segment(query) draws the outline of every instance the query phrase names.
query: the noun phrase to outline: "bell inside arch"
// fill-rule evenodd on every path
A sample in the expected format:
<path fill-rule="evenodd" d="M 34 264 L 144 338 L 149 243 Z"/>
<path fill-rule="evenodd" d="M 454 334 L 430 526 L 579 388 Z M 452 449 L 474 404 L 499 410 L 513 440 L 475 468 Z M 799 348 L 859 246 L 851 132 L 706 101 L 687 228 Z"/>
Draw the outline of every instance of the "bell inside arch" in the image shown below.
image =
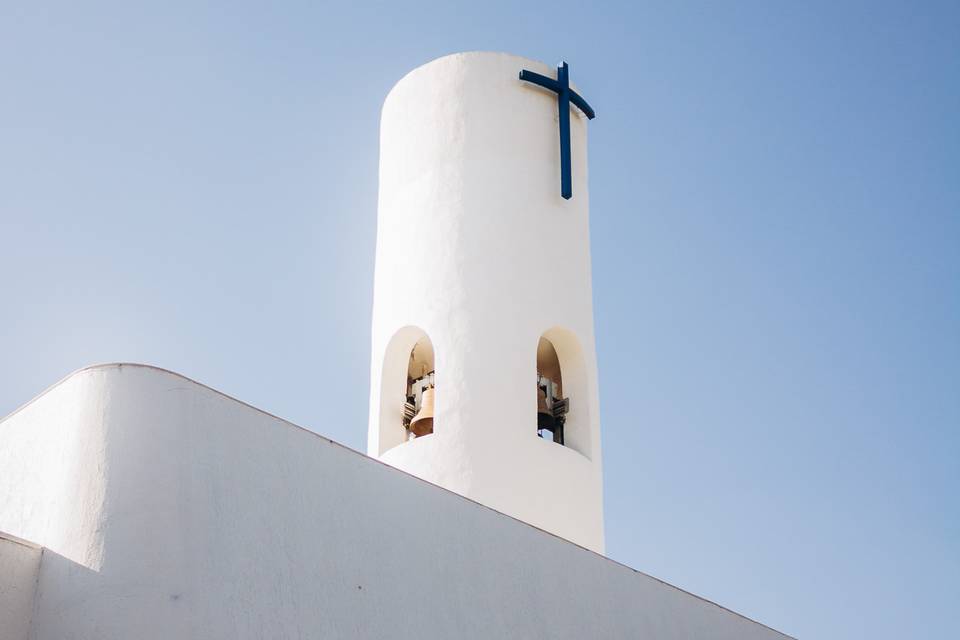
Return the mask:
<path fill-rule="evenodd" d="M 553 429 L 555 423 L 555 419 L 550 408 L 548 406 L 546 392 L 542 387 L 538 386 L 537 415 L 537 426 L 538 430 L 543 429 Z"/>
<path fill-rule="evenodd" d="M 549 438 L 560 445 L 564 444 L 564 432 L 565 418 L 569 405 L 569 400 L 563 397 L 563 383 L 559 358 L 553 343 L 541 336 L 537 349 L 537 433 L 542 438 Z"/>
<path fill-rule="evenodd" d="M 435 395 L 435 389 L 431 387 L 423 392 L 421 400 L 421 406 L 420 410 L 410 422 L 409 430 L 417 437 L 431 434 L 433 430 Z"/>
<path fill-rule="evenodd" d="M 424 334 L 414 345 L 411 351 L 407 373 L 406 396 L 404 406 L 403 421 L 407 431 L 407 440 L 413 439 L 432 434 L 434 430 L 435 393 L 434 348 L 428 337 Z"/>

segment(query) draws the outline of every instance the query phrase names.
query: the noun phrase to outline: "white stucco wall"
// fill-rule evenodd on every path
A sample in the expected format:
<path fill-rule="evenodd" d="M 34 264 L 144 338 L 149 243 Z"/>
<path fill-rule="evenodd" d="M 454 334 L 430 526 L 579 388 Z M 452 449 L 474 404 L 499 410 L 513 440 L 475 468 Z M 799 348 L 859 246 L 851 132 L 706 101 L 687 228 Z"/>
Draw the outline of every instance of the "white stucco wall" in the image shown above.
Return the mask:
<path fill-rule="evenodd" d="M 444 57 L 417 68 L 397 83 L 386 99 L 381 116 L 379 205 L 373 313 L 369 455 L 602 553 L 604 548 L 598 394 L 592 309 L 587 164 L 587 120 L 574 108 L 571 112 L 573 199 L 561 199 L 557 95 L 518 79 L 523 68 L 556 78 L 556 69 L 539 62 L 501 53 L 466 53 Z M 436 415 L 433 435 L 404 444 L 401 423 L 404 373 L 391 361 L 405 362 L 410 352 L 403 335 L 413 326 L 423 330 L 433 343 L 436 361 Z M 536 350 L 540 336 L 553 330 L 570 404 L 566 448 L 536 437 Z"/>
<path fill-rule="evenodd" d="M 162 638 L 548 638 L 781 639 L 777 632 L 545 532 L 418 479 L 175 374 L 139 365 L 106 365 L 78 371 L 0 423 L 0 530 L 44 544 L 29 636 L 32 640 Z"/>
<path fill-rule="evenodd" d="M 27 640 L 32 613 L 40 563 L 41 551 L 40 547 L 15 539 L 0 532 L 0 640 Z"/>

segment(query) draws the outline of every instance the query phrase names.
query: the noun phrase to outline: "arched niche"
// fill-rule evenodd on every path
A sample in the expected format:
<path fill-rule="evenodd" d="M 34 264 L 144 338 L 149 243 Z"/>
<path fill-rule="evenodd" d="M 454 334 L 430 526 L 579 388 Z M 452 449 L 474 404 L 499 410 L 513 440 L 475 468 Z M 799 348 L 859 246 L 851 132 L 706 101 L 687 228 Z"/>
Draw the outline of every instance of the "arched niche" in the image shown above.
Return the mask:
<path fill-rule="evenodd" d="M 381 379 L 379 429 L 379 455 L 396 446 L 416 437 L 423 437 L 432 434 L 433 390 L 435 379 L 435 356 L 433 344 L 426 332 L 416 326 L 406 326 L 397 331 L 388 344 L 385 351 Z"/>
<path fill-rule="evenodd" d="M 537 405 L 538 411 L 537 432 L 539 436 L 575 450 L 589 458 L 591 453 L 593 417 L 586 365 L 579 341 L 571 331 L 554 326 L 540 336 L 537 347 Z"/>

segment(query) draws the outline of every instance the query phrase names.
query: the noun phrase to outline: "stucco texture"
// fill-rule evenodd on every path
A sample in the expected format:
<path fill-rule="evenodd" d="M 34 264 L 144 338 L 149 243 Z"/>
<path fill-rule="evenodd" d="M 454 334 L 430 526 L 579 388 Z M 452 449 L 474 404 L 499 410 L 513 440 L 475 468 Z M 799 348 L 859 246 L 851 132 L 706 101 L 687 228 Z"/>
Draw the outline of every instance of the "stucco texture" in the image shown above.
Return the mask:
<path fill-rule="evenodd" d="M 38 547 L 10 537 L 0 533 L 0 637 L 4 640 L 28 640 L 42 550 Z"/>

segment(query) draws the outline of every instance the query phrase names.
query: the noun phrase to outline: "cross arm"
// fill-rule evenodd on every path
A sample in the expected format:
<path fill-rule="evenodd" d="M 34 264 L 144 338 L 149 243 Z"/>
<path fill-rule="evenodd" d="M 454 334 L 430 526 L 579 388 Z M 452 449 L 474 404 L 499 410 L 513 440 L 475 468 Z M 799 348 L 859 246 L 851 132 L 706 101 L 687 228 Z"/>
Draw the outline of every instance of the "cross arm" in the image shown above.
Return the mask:
<path fill-rule="evenodd" d="M 595 118 L 595 112 L 585 100 L 577 93 L 571 89 L 569 92 L 570 101 L 576 106 L 591 120 Z"/>
<path fill-rule="evenodd" d="M 560 85 L 557 81 L 545 76 L 526 70 L 521 70 L 519 74 L 519 79 L 533 83 L 543 87 L 547 89 L 558 93 L 562 90 Z"/>

